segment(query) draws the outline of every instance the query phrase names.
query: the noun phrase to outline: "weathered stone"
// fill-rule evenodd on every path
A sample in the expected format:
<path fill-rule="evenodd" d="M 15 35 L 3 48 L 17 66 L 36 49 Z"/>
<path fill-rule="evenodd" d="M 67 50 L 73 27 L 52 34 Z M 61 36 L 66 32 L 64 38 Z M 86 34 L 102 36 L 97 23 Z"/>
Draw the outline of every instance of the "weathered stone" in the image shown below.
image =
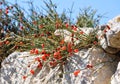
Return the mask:
<path fill-rule="evenodd" d="M 100 44 L 105 51 L 109 53 L 114 54 L 120 51 L 120 19 L 119 21 L 120 17 L 120 16 L 118 16 L 109 21 L 107 25 L 98 26 L 98 30 L 97 33 L 99 37 L 98 40 L 99 38 Z M 106 26 L 108 25 L 110 28 L 110 29 Z M 105 29 L 106 32 L 104 32 Z"/>
<path fill-rule="evenodd" d="M 119 61 L 116 72 L 115 73 L 111 78 L 111 84 L 120 84 L 120 63 Z"/>
<path fill-rule="evenodd" d="M 120 15 L 117 16 L 112 19 L 108 21 L 108 24 L 111 28 L 114 24 L 115 23 L 120 23 Z"/>
<path fill-rule="evenodd" d="M 99 39 L 100 45 L 107 53 L 114 54 L 120 51 L 118 50 L 120 49 L 114 48 L 108 45 L 108 42 L 104 31 L 102 31 L 106 28 L 105 24 L 104 26 L 99 26 L 97 29 L 98 41 Z"/>
<path fill-rule="evenodd" d="M 107 32 L 106 33 L 107 40 L 108 42 L 108 46 L 110 46 L 114 48 L 119 48 L 120 50 L 120 23 L 117 23 L 117 25 L 113 25 L 109 31 Z"/>
<path fill-rule="evenodd" d="M 110 30 L 107 31 L 109 32 L 106 32 L 107 42 L 108 40 L 108 46 L 110 46 L 114 48 L 119 48 L 120 50 L 120 15 L 116 17 L 109 21 L 108 24 L 110 26 Z"/>
<path fill-rule="evenodd" d="M 58 29 L 53 33 L 57 36 L 62 36 L 63 37 L 65 42 L 72 42 L 72 33 L 67 30 L 63 29 Z M 77 32 L 78 31 L 83 31 L 85 33 L 83 34 L 89 35 L 89 34 L 94 32 L 95 29 L 93 28 L 89 28 L 83 27 L 85 28 L 78 28 Z M 74 43 L 75 45 L 81 42 L 75 38 L 76 36 L 74 34 L 74 38 L 73 38 L 75 42 Z"/>
<path fill-rule="evenodd" d="M 90 35 L 88 34 L 93 33 L 95 29 L 94 28 L 86 27 L 82 27 L 84 28 L 79 28 L 79 31 L 83 31 L 86 35 Z"/>
<path fill-rule="evenodd" d="M 65 42 L 72 42 L 72 33 L 67 30 L 63 29 L 58 29 L 53 33 L 57 36 L 63 37 Z M 74 41 L 76 41 L 75 44 L 79 43 L 79 40 L 76 40 L 74 37 Z"/>
<path fill-rule="evenodd" d="M 76 53 L 74 55 L 67 59 L 67 63 L 65 65 L 61 66 L 59 66 L 59 65 L 54 68 L 48 68 L 50 67 L 46 64 L 41 70 L 37 68 L 36 67 L 38 63 L 36 61 L 35 63 L 33 62 L 36 57 L 39 57 L 36 55 L 30 55 L 29 52 L 15 52 L 10 55 L 2 62 L 1 75 L 0 79 L 1 84 L 107 84 L 110 80 L 111 77 L 115 70 L 115 68 L 116 62 L 113 61 L 113 57 L 112 59 L 111 56 L 115 57 L 116 56 L 106 54 L 102 49 L 96 48 L 90 48 L 88 49 L 83 49 Z M 78 76 L 76 78 L 73 74 L 73 72 L 78 69 L 79 69 L 81 70 Z M 88 64 L 92 64 L 93 66 L 94 67 L 90 69 L 86 68 L 87 63 Z M 33 75 L 30 74 L 30 69 L 34 69 L 35 70 L 35 74 Z M 30 75 L 24 81 L 22 78 L 23 75 L 27 75 L 28 74 Z M 31 64 L 31 65 L 29 68 L 28 65 Z"/>

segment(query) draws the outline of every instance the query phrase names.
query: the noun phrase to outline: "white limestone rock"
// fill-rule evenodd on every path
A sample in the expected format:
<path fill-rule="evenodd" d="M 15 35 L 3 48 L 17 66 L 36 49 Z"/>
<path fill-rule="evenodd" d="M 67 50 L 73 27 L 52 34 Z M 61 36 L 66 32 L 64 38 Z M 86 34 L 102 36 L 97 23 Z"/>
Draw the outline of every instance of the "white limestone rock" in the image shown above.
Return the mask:
<path fill-rule="evenodd" d="M 53 33 L 57 36 L 62 36 L 63 37 L 65 42 L 72 42 L 72 33 L 67 30 L 63 29 L 58 29 Z M 84 33 L 84 34 L 88 35 L 93 32 L 94 32 L 94 28 L 89 28 L 83 27 L 85 28 L 78 28 L 78 30 L 76 31 L 80 32 L 78 31 L 83 31 Z M 81 42 L 75 38 L 77 36 L 73 36 L 75 37 L 73 38 L 75 42 L 74 44 L 76 45 L 77 44 Z"/>
<path fill-rule="evenodd" d="M 107 24 L 111 27 L 115 24 L 113 23 L 120 23 L 120 15 L 117 16 L 113 18 L 114 19 L 109 20 Z"/>
<path fill-rule="evenodd" d="M 83 31 L 86 35 L 90 35 L 88 34 L 93 33 L 95 29 L 94 28 L 86 27 L 82 27 L 84 28 L 79 28 L 79 31 Z"/>
<path fill-rule="evenodd" d="M 114 48 L 119 48 L 120 50 L 120 15 L 118 16 L 117 16 L 108 22 L 108 24 L 110 27 L 110 28 L 106 33 L 107 40 L 108 42 L 108 46 L 110 46 Z"/>
<path fill-rule="evenodd" d="M 2 66 L 0 70 L 1 71 L 0 74 L 1 74 L 0 79 L 0 84 L 107 84 L 110 80 L 111 77 L 115 70 L 115 68 L 116 62 L 111 62 L 114 60 L 112 59 L 111 59 L 110 55 L 106 54 L 102 49 L 96 48 L 91 48 L 87 49 L 83 49 L 76 53 L 74 55 L 67 59 L 67 63 L 65 65 L 61 66 L 59 66 L 59 65 L 54 68 L 49 68 L 47 64 L 40 70 L 41 69 L 36 68 L 37 64 L 37 62 L 33 63 L 33 60 L 38 56 L 36 55 L 30 55 L 29 52 L 15 52 L 10 55 L 2 62 Z M 73 72 L 78 69 L 79 69 L 81 70 L 78 76 L 76 78 L 73 74 Z M 92 64 L 93 66 L 93 68 L 89 69 L 85 69 L 87 64 Z M 28 74 L 30 75 L 24 81 L 22 78 L 23 75 L 25 75 Z M 30 74 L 30 69 L 34 69 L 35 70 L 35 74 L 33 75 Z M 28 65 L 32 62 L 31 66 L 29 68 Z M 113 57 L 115 57 L 114 55 Z"/>
<path fill-rule="evenodd" d="M 103 30 L 99 29 L 101 30 L 97 30 L 98 39 L 100 43 L 100 45 L 107 53 L 114 54 L 120 51 L 119 50 L 119 49 L 111 47 L 110 45 L 109 47 L 109 43 L 107 39 L 108 38 L 109 38 L 107 33 L 107 38 L 106 35 Z M 110 36 L 110 35 L 109 34 L 109 36 Z"/>
<path fill-rule="evenodd" d="M 115 71 L 115 75 L 114 73 L 113 76 L 111 78 L 111 84 L 120 84 L 120 63 L 119 61 L 116 72 Z"/>
<path fill-rule="evenodd" d="M 100 42 L 100 44 L 105 51 L 109 53 L 114 54 L 120 51 L 120 15 L 116 17 L 109 21 L 108 24 L 106 25 L 99 26 L 98 29 L 97 34 L 99 37 L 98 38 Z M 110 27 L 110 29 L 106 27 L 108 26 L 107 25 Z M 106 32 L 104 32 L 105 29 Z"/>

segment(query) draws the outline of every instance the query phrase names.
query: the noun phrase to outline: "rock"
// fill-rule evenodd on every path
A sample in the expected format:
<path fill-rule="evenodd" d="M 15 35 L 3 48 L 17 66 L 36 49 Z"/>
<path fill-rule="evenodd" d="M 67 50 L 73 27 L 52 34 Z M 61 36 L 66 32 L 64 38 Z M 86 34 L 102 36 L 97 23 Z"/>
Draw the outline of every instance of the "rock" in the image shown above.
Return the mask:
<path fill-rule="evenodd" d="M 73 56 L 68 64 L 69 65 L 65 67 L 66 71 L 70 71 L 68 70 L 74 71 L 76 69 L 81 68 L 85 68 L 87 63 L 88 65 L 89 63 L 93 65 L 94 67 L 91 69 L 87 69 L 81 70 L 81 72 L 78 77 L 74 77 L 73 74 L 64 74 L 66 75 L 68 76 L 65 76 L 69 78 L 66 78 L 64 80 L 66 79 L 67 82 L 67 79 L 69 79 L 69 83 L 63 83 L 66 84 L 108 84 L 109 81 L 110 83 L 110 79 L 112 75 L 115 71 L 115 67 L 116 69 L 115 64 L 116 66 L 117 62 L 112 62 L 112 59 L 109 57 L 112 56 L 105 53 L 104 52 L 103 50 L 97 48 L 93 48 L 93 49 L 86 50 L 84 49 L 80 51 L 78 55 L 81 57 L 82 58 L 80 58 L 76 56 L 76 58 Z M 76 62 L 77 65 L 75 65 L 74 66 L 74 62 Z"/>
<path fill-rule="evenodd" d="M 114 48 L 120 49 L 120 15 L 116 17 L 109 21 L 108 24 L 110 27 L 110 28 L 106 33 L 107 40 L 108 42 L 108 46 L 110 46 Z"/>
<path fill-rule="evenodd" d="M 64 36 L 62 37 L 70 36 L 73 34 L 67 30 L 63 29 L 58 29 L 53 33 L 57 36 Z"/>
<path fill-rule="evenodd" d="M 115 73 L 111 78 L 111 84 L 120 84 L 120 63 L 119 61 L 116 72 Z"/>
<path fill-rule="evenodd" d="M 108 46 L 110 46 L 114 48 L 119 48 L 120 50 L 120 15 L 116 17 L 109 21 L 108 24 L 110 27 L 110 28 L 106 33 L 107 40 L 108 42 Z"/>
<path fill-rule="evenodd" d="M 53 33 L 57 36 L 62 36 L 63 37 L 65 42 L 72 42 L 72 33 L 67 30 L 63 29 L 58 29 Z M 90 35 L 89 34 L 94 32 L 94 28 L 89 28 L 83 27 L 85 28 L 78 28 L 77 32 L 78 31 L 83 31 L 86 35 Z M 75 42 L 74 43 L 75 45 L 81 42 L 75 38 L 76 36 L 74 34 L 74 40 Z"/>
<path fill-rule="evenodd" d="M 105 51 L 109 53 L 114 54 L 120 51 L 120 16 L 118 16 L 109 21 L 107 25 L 102 25 L 98 27 L 98 30 L 97 35 L 100 37 L 98 39 L 100 40 L 100 44 Z"/>
<path fill-rule="evenodd" d="M 111 47 L 112 46 L 108 46 L 108 42 L 106 37 L 103 32 L 103 30 L 98 30 L 97 35 L 99 36 L 98 39 L 100 43 L 100 45 L 107 53 L 114 54 L 120 51 L 119 50 L 119 49 Z"/>
<path fill-rule="evenodd" d="M 86 35 L 90 35 L 88 34 L 93 33 L 95 29 L 94 28 L 86 27 L 82 27 L 84 28 L 79 28 L 79 31 L 83 31 Z"/>
<path fill-rule="evenodd" d="M 120 23 L 115 23 L 107 33 L 106 31 L 107 42 L 108 40 L 108 46 L 110 46 L 114 48 L 120 49 Z"/>
<path fill-rule="evenodd" d="M 67 30 L 63 29 L 58 29 L 53 33 L 57 36 L 63 37 L 65 42 L 71 42 L 72 40 L 72 33 Z M 75 38 L 74 40 L 76 40 Z M 79 41 L 78 42 L 79 44 Z"/>
<path fill-rule="evenodd" d="M 117 16 L 112 19 L 108 21 L 108 24 L 111 28 L 114 24 L 115 23 L 120 23 L 120 15 Z"/>
<path fill-rule="evenodd" d="M 1 74 L 0 79 L 0 84 L 106 84 L 109 82 L 112 75 L 115 71 L 116 61 L 114 61 L 115 56 L 114 55 L 110 55 L 104 52 L 102 49 L 92 47 L 94 48 L 85 49 L 81 49 L 80 51 L 69 58 L 67 60 L 66 64 L 61 66 L 59 65 L 58 65 L 54 68 L 49 68 L 49 67 L 46 63 L 42 69 L 37 68 L 38 62 L 34 62 L 34 59 L 41 55 L 32 55 L 28 52 L 15 52 L 10 55 L 2 62 L 2 66 L 0 70 L 1 71 L 0 74 Z M 73 74 L 73 73 L 76 69 L 77 70 L 80 69 L 80 72 L 76 78 Z M 35 70 L 35 74 L 33 75 L 29 74 L 31 69 Z M 87 68 L 85 67 L 89 64 L 90 64 L 94 67 L 92 68 Z M 27 75 L 27 77 L 25 81 L 24 79 L 23 81 L 22 76 Z M 112 56 L 113 58 L 110 57 Z"/>

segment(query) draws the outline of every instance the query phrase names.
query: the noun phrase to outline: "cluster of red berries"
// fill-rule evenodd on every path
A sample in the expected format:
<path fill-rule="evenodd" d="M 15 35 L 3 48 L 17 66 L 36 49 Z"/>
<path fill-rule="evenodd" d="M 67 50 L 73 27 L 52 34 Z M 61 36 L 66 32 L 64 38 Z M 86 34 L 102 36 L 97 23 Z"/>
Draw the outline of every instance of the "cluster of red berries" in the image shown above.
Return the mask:
<path fill-rule="evenodd" d="M 0 45 L 0 46 L 7 45 L 11 42 L 8 40 L 4 41 L 2 42 L 1 40 Z"/>
<path fill-rule="evenodd" d="M 34 54 L 37 55 L 41 54 L 41 56 L 35 58 L 35 61 L 39 62 L 38 63 L 37 68 L 42 69 L 42 68 L 44 64 L 44 62 L 48 61 L 46 62 L 51 66 L 49 67 L 54 67 L 58 65 L 56 64 L 61 64 L 59 63 L 63 64 L 65 63 L 63 59 L 68 57 L 69 56 L 73 55 L 73 53 L 78 53 L 79 51 L 79 49 L 74 47 L 74 41 L 66 43 L 64 40 L 65 39 L 61 39 L 59 42 L 60 45 L 54 48 L 55 49 L 50 52 L 47 52 L 45 44 L 41 44 L 42 49 L 40 50 L 36 48 L 31 50 L 30 49 L 30 54 Z M 67 28 L 71 28 L 73 30 L 73 34 L 70 36 L 74 37 L 74 32 L 77 32 L 78 30 L 77 26 L 72 25 L 71 27 L 69 24 L 70 23 L 66 23 L 63 25 Z M 79 72 L 80 74 L 80 69 L 77 70 L 73 72 L 73 73 L 75 77 L 78 76 Z M 56 28 L 59 28 L 61 25 L 61 23 L 57 22 L 55 25 Z M 30 72 L 33 76 L 35 73 L 36 72 L 32 69 L 31 68 Z M 85 69 L 87 68 L 91 69 L 89 68 L 93 68 L 93 66 L 89 64 L 88 64 Z M 44 25 L 39 25 L 39 28 L 42 29 L 44 28 Z M 80 31 L 79 34 L 84 35 L 84 32 L 82 31 Z M 37 24 L 36 21 L 33 21 L 34 26 L 35 25 Z M 97 43 L 97 41 L 94 41 L 93 44 L 96 45 Z M 26 76 L 23 76 L 23 79 L 26 79 Z M 67 56 L 63 53 L 66 52 Z"/>

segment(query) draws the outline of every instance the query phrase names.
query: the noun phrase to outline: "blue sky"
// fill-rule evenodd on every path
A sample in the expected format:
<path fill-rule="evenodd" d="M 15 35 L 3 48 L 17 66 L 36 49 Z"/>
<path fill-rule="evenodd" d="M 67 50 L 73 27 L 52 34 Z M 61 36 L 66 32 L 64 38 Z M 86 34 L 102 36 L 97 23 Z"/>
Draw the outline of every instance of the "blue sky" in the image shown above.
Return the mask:
<path fill-rule="evenodd" d="M 82 8 L 88 7 L 90 6 L 94 9 L 96 9 L 98 14 L 101 14 L 105 16 L 103 19 L 102 17 L 101 24 L 106 24 L 108 21 L 109 20 L 116 16 L 120 14 L 120 0 L 52 0 L 54 4 L 55 2 L 57 5 L 57 10 L 60 14 L 63 10 L 67 9 L 66 10 L 67 13 L 68 9 L 71 9 L 72 5 L 73 5 L 73 12 L 72 17 L 75 18 L 76 18 L 79 12 L 79 9 Z M 34 4 L 35 5 L 39 7 L 41 10 L 42 8 L 40 7 L 43 7 L 44 9 L 45 6 L 43 2 L 43 0 L 32 0 Z M 29 0 L 17 0 L 19 4 L 20 5 L 26 9 L 30 8 L 29 7 L 29 6 L 24 3 L 27 1 L 31 1 Z M 13 3 L 14 3 L 15 0 L 6 0 Z M 74 6 L 73 4 L 74 3 Z"/>

